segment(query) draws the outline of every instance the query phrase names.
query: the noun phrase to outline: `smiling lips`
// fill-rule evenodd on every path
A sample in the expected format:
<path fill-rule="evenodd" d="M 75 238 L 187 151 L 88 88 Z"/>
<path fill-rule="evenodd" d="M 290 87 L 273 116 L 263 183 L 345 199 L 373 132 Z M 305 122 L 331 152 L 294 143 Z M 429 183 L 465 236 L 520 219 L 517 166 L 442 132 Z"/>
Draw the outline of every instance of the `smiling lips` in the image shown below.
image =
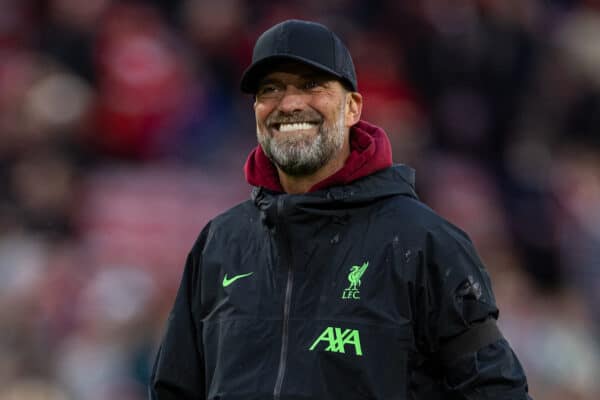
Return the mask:
<path fill-rule="evenodd" d="M 304 130 L 308 130 L 316 126 L 317 125 L 316 123 L 300 122 L 298 123 L 287 123 L 277 124 L 280 126 L 276 126 L 276 129 L 280 132 L 284 132 L 282 133 L 288 132 Z"/>

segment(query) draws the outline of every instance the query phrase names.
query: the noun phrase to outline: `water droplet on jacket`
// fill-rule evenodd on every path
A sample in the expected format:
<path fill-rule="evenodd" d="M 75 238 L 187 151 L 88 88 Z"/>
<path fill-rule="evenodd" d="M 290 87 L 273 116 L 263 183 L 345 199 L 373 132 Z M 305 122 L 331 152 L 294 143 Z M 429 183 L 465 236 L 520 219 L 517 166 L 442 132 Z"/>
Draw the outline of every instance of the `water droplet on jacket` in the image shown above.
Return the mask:
<path fill-rule="evenodd" d="M 333 236 L 330 241 L 330 244 L 335 244 L 339 243 L 340 239 L 340 238 L 339 234 L 337 234 Z"/>
<path fill-rule="evenodd" d="M 410 249 L 409 249 L 405 251 L 404 256 L 405 262 L 409 262 L 411 257 L 412 253 Z"/>
<path fill-rule="evenodd" d="M 469 298 L 478 300 L 482 297 L 483 291 L 480 282 L 476 281 L 473 276 L 469 275 L 466 280 L 461 283 L 456 291 L 456 295 L 461 298 Z"/>
<path fill-rule="evenodd" d="M 392 239 L 392 243 L 393 247 L 397 247 L 399 244 L 400 243 L 399 238 L 398 236 L 394 236 L 393 241 Z"/>

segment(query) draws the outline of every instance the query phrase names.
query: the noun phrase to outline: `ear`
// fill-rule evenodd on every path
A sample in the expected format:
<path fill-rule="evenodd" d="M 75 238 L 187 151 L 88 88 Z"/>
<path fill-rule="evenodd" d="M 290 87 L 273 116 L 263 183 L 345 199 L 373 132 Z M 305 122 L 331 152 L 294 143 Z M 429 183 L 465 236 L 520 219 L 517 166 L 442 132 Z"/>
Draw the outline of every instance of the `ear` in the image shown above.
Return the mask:
<path fill-rule="evenodd" d="M 357 92 L 348 92 L 346 95 L 345 121 L 345 126 L 349 128 L 357 123 L 360 119 L 361 114 L 362 110 L 362 95 Z"/>

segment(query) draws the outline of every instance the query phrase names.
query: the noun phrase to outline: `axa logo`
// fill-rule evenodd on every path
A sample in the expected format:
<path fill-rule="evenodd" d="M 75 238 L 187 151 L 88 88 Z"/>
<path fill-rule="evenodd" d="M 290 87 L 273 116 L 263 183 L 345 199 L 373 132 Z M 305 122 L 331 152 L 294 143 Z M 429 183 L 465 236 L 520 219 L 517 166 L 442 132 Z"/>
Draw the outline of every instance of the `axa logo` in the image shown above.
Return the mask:
<path fill-rule="evenodd" d="M 365 272 L 369 265 L 368 261 L 359 266 L 360 265 L 355 265 L 350 268 L 350 272 L 348 275 L 349 286 L 345 289 L 343 291 L 341 298 L 346 300 L 351 299 L 360 299 L 360 294 L 361 278 Z"/>
<path fill-rule="evenodd" d="M 326 351 L 345 354 L 346 352 L 346 346 L 350 346 L 349 349 L 354 348 L 355 355 L 359 356 L 363 356 L 359 331 L 355 329 L 344 329 L 337 327 L 327 327 L 321 334 L 312 344 L 308 350 L 313 352 L 322 341 L 328 345 L 323 349 Z"/>

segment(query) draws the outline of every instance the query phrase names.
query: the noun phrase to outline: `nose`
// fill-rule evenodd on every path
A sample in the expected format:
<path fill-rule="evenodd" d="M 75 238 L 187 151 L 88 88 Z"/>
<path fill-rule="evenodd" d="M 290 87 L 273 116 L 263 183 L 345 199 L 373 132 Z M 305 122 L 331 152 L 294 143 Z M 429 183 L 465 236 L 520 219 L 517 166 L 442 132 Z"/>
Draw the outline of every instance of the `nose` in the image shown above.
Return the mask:
<path fill-rule="evenodd" d="M 288 85 L 283 93 L 279 103 L 278 107 L 280 111 L 286 113 L 290 113 L 295 111 L 299 111 L 304 109 L 306 101 L 305 100 L 305 93 L 301 90 L 292 85 Z"/>

